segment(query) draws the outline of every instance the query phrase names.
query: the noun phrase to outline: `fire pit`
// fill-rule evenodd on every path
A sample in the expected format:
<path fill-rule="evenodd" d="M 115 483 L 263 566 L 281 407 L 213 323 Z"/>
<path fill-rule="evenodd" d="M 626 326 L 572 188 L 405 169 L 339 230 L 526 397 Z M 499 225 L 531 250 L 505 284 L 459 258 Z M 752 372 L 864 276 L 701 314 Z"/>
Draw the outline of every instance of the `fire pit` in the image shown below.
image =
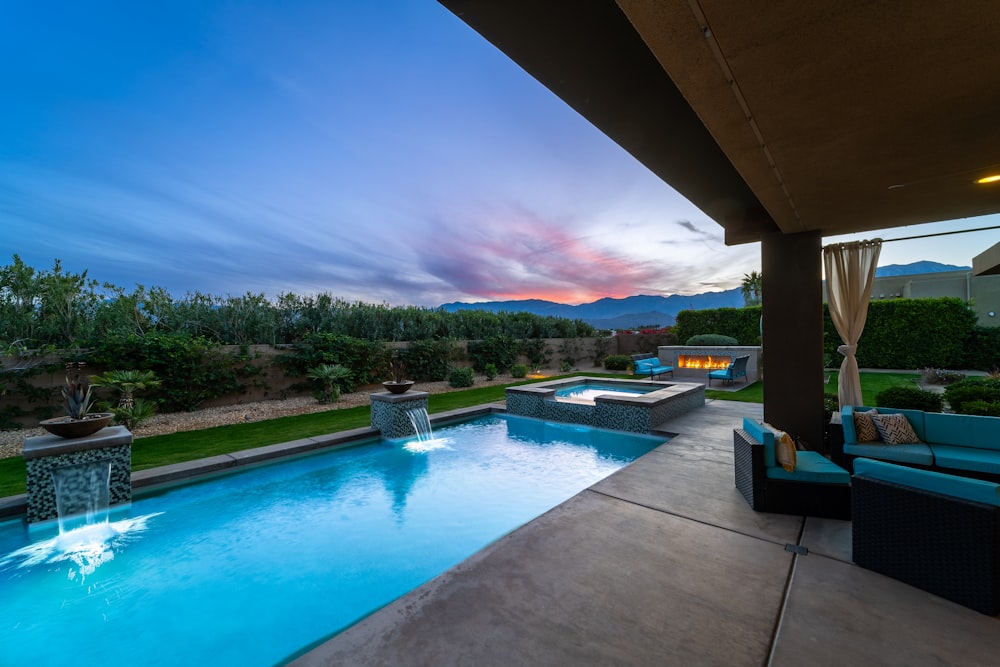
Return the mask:
<path fill-rule="evenodd" d="M 658 358 L 665 363 L 669 364 L 673 361 L 675 377 L 697 377 L 704 378 L 707 372 L 726 368 L 737 356 L 750 356 L 747 367 L 747 381 L 752 382 L 760 379 L 761 346 L 659 346 L 658 351 Z"/>

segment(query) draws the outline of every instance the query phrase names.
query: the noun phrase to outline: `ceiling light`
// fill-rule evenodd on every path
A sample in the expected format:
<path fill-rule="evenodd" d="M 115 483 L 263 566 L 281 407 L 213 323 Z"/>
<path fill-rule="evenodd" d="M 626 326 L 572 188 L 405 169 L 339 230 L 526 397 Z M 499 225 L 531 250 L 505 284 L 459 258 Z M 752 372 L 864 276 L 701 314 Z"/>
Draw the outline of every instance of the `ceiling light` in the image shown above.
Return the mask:
<path fill-rule="evenodd" d="M 1000 174 L 992 174 L 976 180 L 976 184 L 987 184 L 991 183 L 1000 182 Z"/>

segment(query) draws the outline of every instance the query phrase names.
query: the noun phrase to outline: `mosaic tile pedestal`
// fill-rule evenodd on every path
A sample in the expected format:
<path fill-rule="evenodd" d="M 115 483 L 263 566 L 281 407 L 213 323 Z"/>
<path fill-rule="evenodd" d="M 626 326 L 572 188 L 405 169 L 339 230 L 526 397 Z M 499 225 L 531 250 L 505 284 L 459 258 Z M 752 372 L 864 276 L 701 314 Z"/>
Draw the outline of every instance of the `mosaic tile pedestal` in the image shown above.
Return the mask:
<path fill-rule="evenodd" d="M 27 522 L 32 523 L 54 519 L 58 516 L 52 470 L 97 461 L 109 461 L 111 465 L 109 495 L 109 505 L 132 502 L 131 474 L 131 454 L 132 434 L 123 425 L 105 428 L 90 436 L 68 439 L 49 434 L 26 438 L 23 453 L 27 470 Z"/>
<path fill-rule="evenodd" d="M 409 391 L 403 394 L 394 394 L 387 392 L 382 392 L 371 394 L 371 427 L 380 431 L 382 437 L 392 439 L 407 437 L 415 434 L 415 429 L 407 414 L 408 410 L 416 408 L 427 409 L 429 393 L 417 391 Z"/>

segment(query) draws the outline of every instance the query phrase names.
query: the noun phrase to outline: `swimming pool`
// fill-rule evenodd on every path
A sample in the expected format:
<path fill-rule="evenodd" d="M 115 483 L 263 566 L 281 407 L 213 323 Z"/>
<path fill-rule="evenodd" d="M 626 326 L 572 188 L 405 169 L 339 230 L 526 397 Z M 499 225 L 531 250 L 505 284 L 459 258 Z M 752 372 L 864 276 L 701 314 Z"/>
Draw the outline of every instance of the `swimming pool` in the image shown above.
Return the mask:
<path fill-rule="evenodd" d="M 123 664 L 150 665 L 269 665 L 285 661 L 455 565 L 493 541 L 591 485 L 663 442 L 658 438 L 494 414 L 438 429 L 434 441 L 381 440 L 186 484 L 135 499 L 128 509 L 112 511 L 111 521 L 94 540 L 58 537 L 54 528 L 28 530 L 20 521 L 0 522 L 0 665 Z"/>

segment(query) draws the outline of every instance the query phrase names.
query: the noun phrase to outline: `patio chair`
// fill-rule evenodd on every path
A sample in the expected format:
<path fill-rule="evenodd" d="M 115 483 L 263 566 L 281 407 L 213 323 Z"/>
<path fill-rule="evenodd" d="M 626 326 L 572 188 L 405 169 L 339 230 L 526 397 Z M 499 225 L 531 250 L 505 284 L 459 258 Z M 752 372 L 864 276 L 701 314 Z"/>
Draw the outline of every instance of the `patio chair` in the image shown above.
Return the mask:
<path fill-rule="evenodd" d="M 713 379 L 723 380 L 723 384 L 734 384 L 736 378 L 743 377 L 746 384 L 746 371 L 748 362 L 750 357 L 748 355 L 735 358 L 726 369 L 707 372 L 708 381 L 709 387 Z"/>
<path fill-rule="evenodd" d="M 734 429 L 734 461 L 735 485 L 754 511 L 851 520 L 851 497 L 850 474 L 817 452 L 803 451 L 796 453 L 797 463 L 794 472 L 788 472 L 777 462 L 775 434 L 764 425 L 745 417 L 742 429 Z"/>

